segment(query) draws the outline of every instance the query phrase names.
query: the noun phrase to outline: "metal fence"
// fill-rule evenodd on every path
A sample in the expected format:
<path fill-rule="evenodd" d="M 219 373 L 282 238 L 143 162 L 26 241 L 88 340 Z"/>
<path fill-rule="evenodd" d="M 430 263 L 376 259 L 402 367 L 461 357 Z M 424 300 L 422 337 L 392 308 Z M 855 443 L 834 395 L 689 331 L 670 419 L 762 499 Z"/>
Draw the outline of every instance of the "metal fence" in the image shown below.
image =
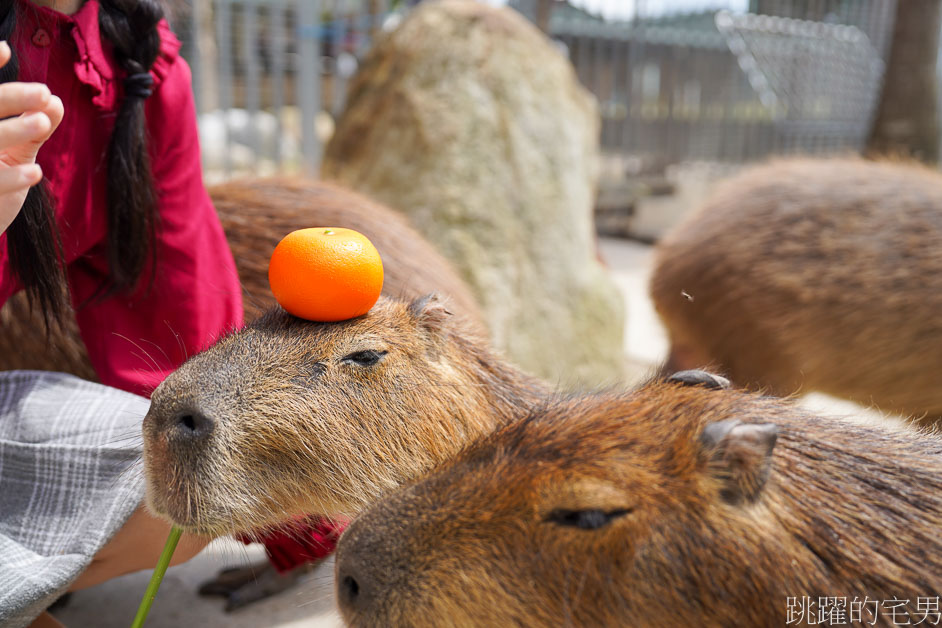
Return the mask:
<path fill-rule="evenodd" d="M 597 97 L 601 109 L 603 151 L 655 169 L 690 160 L 736 163 L 780 152 L 824 152 L 860 149 L 875 110 L 896 0 L 750 0 L 750 12 L 703 9 L 687 13 L 647 14 L 640 0 L 629 20 L 596 15 L 567 2 L 556 2 L 549 25 L 550 34 L 570 57 L 581 82 Z M 342 111 L 347 84 L 377 31 L 402 16 L 411 2 L 390 0 L 180 0 L 173 25 L 185 43 L 184 53 L 193 67 L 205 164 L 210 176 L 222 177 L 243 171 L 315 170 L 334 117 Z M 510 5 L 532 15 L 535 0 L 510 0 Z"/>
<path fill-rule="evenodd" d="M 583 84 L 598 98 L 603 122 L 601 140 L 605 153 L 632 159 L 638 169 L 659 170 L 670 164 L 687 161 L 738 163 L 778 153 L 820 153 L 858 151 L 863 148 L 878 101 L 895 4 L 884 0 L 845 2 L 787 0 L 751 2 L 752 8 L 766 13 L 738 13 L 715 9 L 672 15 L 634 15 L 630 21 L 611 22 L 584 12 L 562 12 L 550 21 L 550 35 L 563 42 Z M 815 17 L 826 21 L 814 21 L 795 17 Z"/>
<path fill-rule="evenodd" d="M 183 52 L 192 67 L 205 167 L 210 178 L 226 177 L 238 172 L 316 171 L 324 140 L 331 132 L 332 117 L 342 111 L 347 84 L 383 21 L 390 17 L 390 0 L 359 2 L 355 0 L 189 0 L 176 5 L 171 17 L 174 29 L 184 42 Z"/>

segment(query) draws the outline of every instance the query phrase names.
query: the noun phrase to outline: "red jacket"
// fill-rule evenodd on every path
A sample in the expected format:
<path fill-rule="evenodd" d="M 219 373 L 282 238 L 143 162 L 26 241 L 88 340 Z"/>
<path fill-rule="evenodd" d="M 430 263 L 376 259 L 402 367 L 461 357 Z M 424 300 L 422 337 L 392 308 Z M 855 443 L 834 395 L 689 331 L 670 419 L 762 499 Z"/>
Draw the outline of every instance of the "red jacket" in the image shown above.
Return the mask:
<path fill-rule="evenodd" d="M 188 65 L 178 54 L 180 43 L 166 24 L 160 22 L 161 51 L 152 68 L 154 92 L 145 102 L 151 164 L 158 195 L 157 272 L 149 292 L 144 281 L 136 294 L 118 296 L 77 308 L 77 319 L 94 368 L 104 384 L 145 395 L 186 359 L 232 327 L 241 326 L 243 317 L 240 286 L 235 265 L 216 214 L 202 182 L 195 110 Z M 43 82 L 64 102 L 65 118 L 37 156 L 56 203 L 56 219 L 61 232 L 73 304 L 77 306 L 93 295 L 107 277 L 106 236 L 106 155 L 115 117 L 123 96 L 121 80 L 125 74 L 115 62 L 99 34 L 98 0 L 89 0 L 72 17 L 20 1 L 16 29 L 11 43 L 19 59 L 19 81 Z M 5 236 L 0 236 L 0 306 L 20 287 L 10 271 Z"/>

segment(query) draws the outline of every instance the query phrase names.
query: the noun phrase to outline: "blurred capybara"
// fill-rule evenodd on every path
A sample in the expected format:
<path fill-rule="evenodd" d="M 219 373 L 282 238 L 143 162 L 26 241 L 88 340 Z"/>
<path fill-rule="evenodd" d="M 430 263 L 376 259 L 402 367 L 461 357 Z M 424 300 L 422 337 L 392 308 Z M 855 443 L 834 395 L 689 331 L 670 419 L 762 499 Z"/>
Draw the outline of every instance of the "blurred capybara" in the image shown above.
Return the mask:
<path fill-rule="evenodd" d="M 667 328 L 672 346 L 668 367 L 674 370 L 708 366 L 728 375 L 736 384 L 781 395 L 815 390 L 893 412 L 931 420 L 942 415 L 942 175 L 921 165 L 848 159 L 786 159 L 750 169 L 719 186 L 706 203 L 675 228 L 658 245 L 650 290 L 658 313 Z"/>
<path fill-rule="evenodd" d="M 819 613 L 843 602 L 844 624 L 856 612 L 868 624 L 937 622 L 942 580 L 942 437 L 905 426 L 883 427 L 812 415 L 789 401 L 724 388 L 727 382 L 697 370 L 645 385 L 630 394 L 579 398 L 549 403 L 479 441 L 417 483 L 402 488 L 367 508 L 341 538 L 335 574 L 340 608 L 349 626 L 560 626 L 745 627 L 819 624 Z"/>
<path fill-rule="evenodd" d="M 546 395 L 544 385 L 507 365 L 465 323 L 452 317 L 445 304 L 434 295 L 410 301 L 383 297 L 364 317 L 335 323 L 317 323 L 296 318 L 277 308 L 186 362 L 157 388 L 143 426 L 148 503 L 152 510 L 188 530 L 210 535 L 258 529 L 300 513 L 352 514 L 383 493 L 417 476 Z"/>
<path fill-rule="evenodd" d="M 245 319 L 251 321 L 275 303 L 268 284 L 267 267 L 271 253 L 280 239 L 293 230 L 314 226 L 342 226 L 360 231 L 372 241 L 383 257 L 385 276 L 383 294 L 403 298 L 414 298 L 434 291 L 448 296 L 451 310 L 464 317 L 477 333 L 486 333 L 482 315 L 468 288 L 452 269 L 450 264 L 399 214 L 361 195 L 329 183 L 282 178 L 234 181 L 212 187 L 209 191 L 232 249 L 244 291 Z M 69 372 L 91 380 L 96 379 L 74 320 L 67 320 L 64 329 L 54 328 L 46 336 L 41 317 L 31 312 L 23 293 L 12 297 L 0 312 L 0 370 L 33 369 Z"/>

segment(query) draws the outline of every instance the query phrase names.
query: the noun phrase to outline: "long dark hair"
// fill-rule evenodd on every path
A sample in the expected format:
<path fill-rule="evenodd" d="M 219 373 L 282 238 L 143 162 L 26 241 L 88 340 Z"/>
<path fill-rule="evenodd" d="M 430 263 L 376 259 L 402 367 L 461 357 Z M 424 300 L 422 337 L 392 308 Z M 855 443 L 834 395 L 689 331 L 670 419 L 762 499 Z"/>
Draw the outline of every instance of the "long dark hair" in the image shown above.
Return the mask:
<path fill-rule="evenodd" d="M 96 295 L 102 298 L 120 292 L 130 293 L 136 288 L 147 263 L 151 261 L 152 279 L 156 252 L 155 236 L 158 219 L 155 189 L 150 166 L 144 105 L 152 83 L 149 72 L 159 53 L 160 41 L 157 25 L 164 15 L 159 0 L 100 0 L 99 25 L 102 37 L 111 43 L 116 62 L 126 73 L 123 99 L 119 107 L 107 154 L 107 249 L 109 276 Z M 66 284 L 61 241 L 55 223 L 53 200 L 43 182 L 30 189 L 22 209 L 7 230 L 9 256 L 12 270 L 26 291 L 32 307 L 39 306 L 48 325 L 50 319 L 59 321 L 68 307 L 68 289 Z M 17 0 L 0 0 L 0 39 L 10 40 L 16 27 Z M 15 80 L 19 74 L 15 50 L 12 58 L 0 71 L 0 83 Z"/>

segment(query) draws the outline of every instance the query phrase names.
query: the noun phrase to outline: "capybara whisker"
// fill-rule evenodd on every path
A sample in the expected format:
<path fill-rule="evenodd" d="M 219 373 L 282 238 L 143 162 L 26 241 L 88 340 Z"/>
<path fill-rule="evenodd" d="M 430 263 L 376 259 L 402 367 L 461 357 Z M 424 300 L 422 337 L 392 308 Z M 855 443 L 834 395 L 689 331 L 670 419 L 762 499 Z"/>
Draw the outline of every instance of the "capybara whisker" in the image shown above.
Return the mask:
<path fill-rule="evenodd" d="M 132 345 L 140 351 L 140 354 L 133 354 L 134 356 L 139 358 L 143 362 L 148 362 L 153 366 L 155 370 L 161 370 L 160 366 L 154 358 L 141 345 L 122 334 L 113 331 L 113 335 L 126 341 Z"/>

